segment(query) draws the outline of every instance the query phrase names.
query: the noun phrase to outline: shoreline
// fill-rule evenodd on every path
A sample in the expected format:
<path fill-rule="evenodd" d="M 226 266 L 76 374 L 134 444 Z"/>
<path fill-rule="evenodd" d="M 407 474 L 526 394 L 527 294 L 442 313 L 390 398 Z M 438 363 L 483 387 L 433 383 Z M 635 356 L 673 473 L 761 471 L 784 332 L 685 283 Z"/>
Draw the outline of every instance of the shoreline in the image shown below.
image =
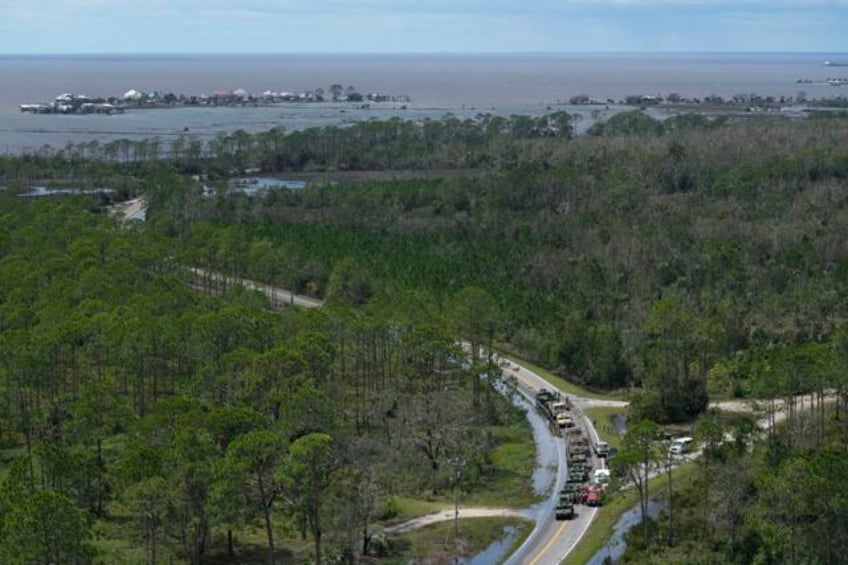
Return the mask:
<path fill-rule="evenodd" d="M 326 96 L 323 88 L 298 92 L 265 90 L 262 94 L 254 95 L 241 88 L 232 91 L 225 89 L 216 89 L 210 94 L 188 95 L 171 92 L 140 92 L 132 88 L 121 96 L 89 96 L 84 94 L 64 93 L 59 95 L 51 102 L 22 103 L 18 105 L 19 112 L 35 114 L 67 114 L 76 115 L 99 114 L 121 114 L 128 110 L 145 109 L 166 109 L 184 107 L 272 107 L 295 103 L 318 104 L 328 102 L 350 104 L 359 104 L 362 108 L 374 103 L 388 102 L 406 104 L 411 103 L 410 96 L 372 92 L 362 94 L 352 86 L 345 88 L 339 84 L 333 84 L 329 89 Z"/>

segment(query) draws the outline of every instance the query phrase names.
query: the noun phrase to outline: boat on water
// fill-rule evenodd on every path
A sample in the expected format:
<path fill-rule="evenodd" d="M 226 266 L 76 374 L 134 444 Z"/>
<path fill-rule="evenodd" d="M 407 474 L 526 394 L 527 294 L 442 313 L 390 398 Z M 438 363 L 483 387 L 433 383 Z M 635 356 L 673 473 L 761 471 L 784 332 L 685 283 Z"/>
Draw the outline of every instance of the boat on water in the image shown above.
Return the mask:
<path fill-rule="evenodd" d="M 836 62 L 828 60 L 824 62 L 824 66 L 841 67 L 848 67 L 848 63 L 840 62 Z"/>

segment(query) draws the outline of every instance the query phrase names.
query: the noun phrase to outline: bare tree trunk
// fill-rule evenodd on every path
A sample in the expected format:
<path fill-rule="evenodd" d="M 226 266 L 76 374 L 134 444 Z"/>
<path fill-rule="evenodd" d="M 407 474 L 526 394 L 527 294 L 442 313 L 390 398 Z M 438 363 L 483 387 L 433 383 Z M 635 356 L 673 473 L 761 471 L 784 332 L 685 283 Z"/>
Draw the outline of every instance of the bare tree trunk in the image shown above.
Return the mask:
<path fill-rule="evenodd" d="M 672 480 L 673 472 L 672 474 L 673 467 L 669 459 L 667 467 L 668 483 L 669 508 L 668 506 L 668 526 L 669 530 L 668 537 L 668 546 L 672 548 L 674 544 L 673 539 L 674 526 L 673 517 L 673 485 Z"/>
<path fill-rule="evenodd" d="M 268 498 L 266 491 L 263 477 L 261 471 L 258 475 L 258 480 L 260 495 L 262 501 L 265 526 L 268 544 L 269 558 L 270 565 L 275 565 L 275 554 L 273 532 L 271 525 L 270 504 L 267 503 Z"/>
<path fill-rule="evenodd" d="M 315 529 L 314 533 L 314 542 L 315 564 L 320 565 L 322 562 L 322 554 L 321 547 L 322 533 L 320 529 Z"/>

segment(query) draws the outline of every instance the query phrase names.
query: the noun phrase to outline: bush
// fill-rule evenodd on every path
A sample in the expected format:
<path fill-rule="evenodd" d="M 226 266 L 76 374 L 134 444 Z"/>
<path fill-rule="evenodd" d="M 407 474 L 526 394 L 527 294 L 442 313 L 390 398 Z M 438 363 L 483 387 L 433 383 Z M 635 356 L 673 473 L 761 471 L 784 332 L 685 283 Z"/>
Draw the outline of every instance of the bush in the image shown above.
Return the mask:
<path fill-rule="evenodd" d="M 380 504 L 378 519 L 383 521 L 391 519 L 399 515 L 400 511 L 400 504 L 396 496 L 389 495 L 383 498 Z"/>

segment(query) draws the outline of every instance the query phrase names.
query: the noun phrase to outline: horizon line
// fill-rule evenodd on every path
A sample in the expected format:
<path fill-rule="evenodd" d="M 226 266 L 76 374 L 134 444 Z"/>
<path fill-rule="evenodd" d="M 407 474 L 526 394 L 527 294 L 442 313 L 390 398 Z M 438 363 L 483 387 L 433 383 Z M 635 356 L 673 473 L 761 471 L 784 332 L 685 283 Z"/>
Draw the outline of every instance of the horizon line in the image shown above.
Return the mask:
<path fill-rule="evenodd" d="M 541 55 L 555 56 L 560 55 L 733 55 L 739 54 L 750 55 L 828 55 L 835 54 L 848 55 L 848 51 L 793 50 L 788 51 L 756 50 L 709 50 L 588 50 L 582 51 L 564 50 L 560 51 L 544 50 L 478 51 L 453 51 L 449 50 L 429 51 L 372 51 L 350 52 L 322 51 L 172 51 L 153 52 L 133 51 L 58 52 L 0 52 L 0 57 L 81 57 L 104 56 L 133 56 L 144 57 L 167 56 L 343 56 L 392 56 L 463 55 L 486 56 Z"/>

